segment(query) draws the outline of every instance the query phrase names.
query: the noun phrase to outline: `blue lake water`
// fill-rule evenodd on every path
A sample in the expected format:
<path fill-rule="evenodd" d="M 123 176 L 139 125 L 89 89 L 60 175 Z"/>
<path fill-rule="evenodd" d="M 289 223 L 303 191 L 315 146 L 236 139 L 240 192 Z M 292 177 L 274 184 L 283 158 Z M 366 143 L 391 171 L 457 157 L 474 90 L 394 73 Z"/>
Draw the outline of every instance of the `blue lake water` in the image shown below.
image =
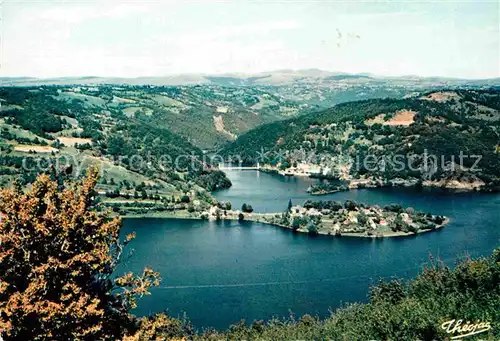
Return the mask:
<path fill-rule="evenodd" d="M 233 188 L 213 193 L 218 200 L 232 202 L 234 208 L 239 208 L 244 203 L 249 203 L 259 212 L 284 211 L 290 198 L 295 205 L 308 199 L 355 200 L 362 203 L 383 205 L 397 203 L 435 214 L 442 214 L 451 218 L 449 225 L 442 230 L 411 237 L 383 239 L 313 237 L 257 223 L 245 222 L 211 222 L 192 220 L 148 219 L 125 219 L 123 233 L 135 231 L 138 237 L 129 245 L 134 249 L 134 255 L 120 266 L 118 273 L 125 271 L 140 272 L 144 266 L 150 266 L 163 275 L 162 287 L 152 289 L 152 295 L 141 298 L 135 313 L 142 315 L 165 310 L 175 317 L 185 312 L 197 328 L 212 327 L 223 329 L 242 319 L 249 321 L 288 316 L 290 311 L 299 316 L 306 313 L 327 316 L 329 312 L 347 302 L 366 301 L 368 289 L 382 277 L 397 276 L 407 278 L 415 276 L 432 254 L 452 266 L 458 257 L 487 255 L 500 244 L 500 194 L 457 193 L 453 194 L 441 191 L 398 189 L 357 190 L 318 197 L 309 196 L 305 191 L 314 179 L 287 177 L 246 170 L 226 172 L 233 183 Z"/>

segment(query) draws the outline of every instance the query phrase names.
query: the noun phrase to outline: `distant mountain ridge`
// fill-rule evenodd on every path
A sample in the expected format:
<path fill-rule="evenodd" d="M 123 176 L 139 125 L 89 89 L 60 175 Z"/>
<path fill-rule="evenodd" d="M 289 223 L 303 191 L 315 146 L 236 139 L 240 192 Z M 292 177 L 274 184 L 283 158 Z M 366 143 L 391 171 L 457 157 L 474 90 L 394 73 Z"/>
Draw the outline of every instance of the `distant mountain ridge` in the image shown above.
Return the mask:
<path fill-rule="evenodd" d="M 395 82 L 411 84 L 415 82 L 428 85 L 438 83 L 453 85 L 475 84 L 494 85 L 500 84 L 500 78 L 480 79 L 467 79 L 444 77 L 396 76 L 381 76 L 368 73 L 350 73 L 327 71 L 316 69 L 302 69 L 298 70 L 279 70 L 255 73 L 236 73 L 206 74 L 202 73 L 167 75 L 167 76 L 116 77 L 85 76 L 77 77 L 38 78 L 34 77 L 0 77 L 0 86 L 7 86 L 60 85 L 107 84 L 150 85 L 185 85 L 208 84 L 232 86 L 275 85 L 283 85 L 297 83 L 320 83 L 353 81 L 364 82 Z"/>

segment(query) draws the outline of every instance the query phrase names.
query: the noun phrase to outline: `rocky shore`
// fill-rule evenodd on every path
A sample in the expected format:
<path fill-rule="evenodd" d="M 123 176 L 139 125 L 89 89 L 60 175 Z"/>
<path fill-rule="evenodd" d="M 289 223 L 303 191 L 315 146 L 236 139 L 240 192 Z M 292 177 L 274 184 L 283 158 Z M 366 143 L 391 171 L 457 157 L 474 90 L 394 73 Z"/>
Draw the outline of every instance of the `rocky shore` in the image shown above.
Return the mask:
<path fill-rule="evenodd" d="M 481 192 L 486 192 L 499 191 L 499 188 L 489 188 L 484 182 L 478 181 L 469 182 L 450 179 L 451 180 L 429 181 L 421 181 L 417 179 L 394 179 L 387 181 L 382 181 L 381 179 L 367 178 L 361 178 L 349 180 L 347 185 L 323 184 L 312 186 L 306 191 L 312 195 L 325 195 L 354 189 L 393 187 L 401 187 L 410 188 L 414 187 L 429 188 L 443 189 L 461 192 L 468 192 L 472 191 Z"/>
<path fill-rule="evenodd" d="M 416 178 L 395 178 L 387 180 L 373 176 L 354 178 L 348 173 L 344 174 L 339 178 L 332 179 L 332 177 L 321 172 L 322 168 L 309 164 L 302 164 L 295 168 L 280 169 L 280 168 L 267 165 L 262 166 L 259 170 L 263 172 L 279 174 L 285 176 L 311 177 L 324 180 L 327 182 L 311 186 L 308 192 L 312 195 L 324 195 L 352 189 L 391 187 L 413 187 L 438 188 L 461 191 L 495 192 L 500 191 L 500 186 L 493 186 L 486 183 L 473 174 L 450 174 L 445 178 L 438 180 L 423 180 Z M 338 181 L 346 183 L 342 185 L 337 184 Z"/>

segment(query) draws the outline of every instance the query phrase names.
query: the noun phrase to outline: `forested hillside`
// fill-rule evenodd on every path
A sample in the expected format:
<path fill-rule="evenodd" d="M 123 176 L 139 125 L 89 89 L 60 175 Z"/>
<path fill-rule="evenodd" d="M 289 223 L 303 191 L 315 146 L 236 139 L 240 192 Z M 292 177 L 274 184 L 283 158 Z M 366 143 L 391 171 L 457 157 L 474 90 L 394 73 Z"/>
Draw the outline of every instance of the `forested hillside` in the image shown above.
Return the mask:
<path fill-rule="evenodd" d="M 227 157 L 234 156 L 246 162 L 260 162 L 282 170 L 291 170 L 302 164 L 321 167 L 320 177 L 349 180 L 368 180 L 362 185 L 375 186 L 398 180 L 414 185 L 451 186 L 445 181 L 456 181 L 451 185 L 494 190 L 499 183 L 499 151 L 500 117 L 499 90 L 456 90 L 432 92 L 397 98 L 375 99 L 343 103 L 329 109 L 307 114 L 341 98 L 325 97 L 334 90 L 319 87 L 310 88 L 299 97 L 301 86 L 296 84 L 292 87 L 226 87 L 215 85 L 193 86 L 74 86 L 0 87 L 0 183 L 5 186 L 17 178 L 24 184 L 31 183 L 38 172 L 49 170 L 51 161 L 64 159 L 58 165 L 73 166 L 68 172 L 80 171 L 90 164 L 100 164 L 103 174 L 99 190 L 112 196 L 137 196 L 154 200 L 166 198 L 176 203 L 185 195 L 195 198 L 203 190 L 207 191 L 231 185 L 223 173 L 214 170 L 210 160 L 199 147 L 215 148 L 237 138 L 222 154 Z M 356 85 L 336 94 L 356 97 L 360 88 Z M 437 160 L 425 161 L 425 153 L 437 156 Z M 459 163 L 460 152 L 467 156 Z M 412 166 L 398 169 L 399 163 Z M 400 96 L 409 90 L 398 89 Z M 371 160 L 369 165 L 363 162 L 367 157 Z M 249 128 L 260 126 L 244 134 Z"/>
<path fill-rule="evenodd" d="M 227 158 L 269 165 L 292 172 L 302 164 L 320 166 L 319 177 L 349 180 L 370 179 L 372 184 L 382 184 L 399 179 L 416 184 L 445 185 L 452 181 L 468 184 L 476 189 L 491 189 L 499 185 L 500 167 L 500 90 L 492 88 L 488 90 L 462 90 L 434 92 L 403 99 L 377 99 L 340 104 L 330 109 L 259 127 L 240 137 L 222 152 Z"/>
<path fill-rule="evenodd" d="M 116 85 L 44 85 L 24 87 L 0 87 L 0 186 L 7 186 L 17 179 L 23 185 L 30 184 L 40 171 L 80 176 L 89 165 L 98 164 L 103 173 L 97 190 L 111 200 L 123 203 L 131 198 L 145 200 L 144 205 L 155 206 L 160 202 L 169 207 L 181 202 L 185 204 L 193 200 L 210 201 L 207 191 L 230 186 L 230 182 L 222 172 L 214 170 L 210 160 L 202 150 L 219 148 L 256 126 L 296 116 L 354 98 L 367 98 L 383 94 L 402 97 L 408 90 L 403 87 L 390 88 L 386 86 L 359 84 L 339 84 L 331 82 L 325 85 L 297 84 L 290 86 L 258 86 L 246 87 L 214 84 L 182 86 Z"/>
<path fill-rule="evenodd" d="M 153 201 L 166 200 L 174 203 L 183 197 L 207 199 L 206 191 L 232 185 L 223 173 L 213 169 L 209 159 L 204 159 L 202 151 L 186 138 L 173 132 L 166 126 L 150 120 L 148 114 L 127 115 L 123 107 L 112 105 L 118 101 L 113 94 L 92 96 L 74 92 L 70 93 L 57 87 L 41 87 L 37 88 L 0 88 L 0 185 L 6 186 L 16 180 L 22 185 L 29 185 L 39 173 L 80 177 L 89 165 L 98 165 L 103 174 L 97 190 L 110 197 L 139 197 Z"/>
<path fill-rule="evenodd" d="M 459 87 L 478 88 L 494 84 L 495 80 L 470 81 L 455 79 L 406 77 L 388 78 L 365 75 L 341 74 L 312 69 L 295 71 L 285 70 L 255 75 L 213 76 L 203 75 L 180 75 L 176 77 L 145 77 L 133 79 L 84 77 L 53 79 L 19 78 L 0 78 L 4 91 L 11 91 L 13 103 L 21 103 L 28 89 L 32 109 L 36 109 L 45 102 L 60 105 L 71 104 L 75 111 L 78 106 L 101 112 L 119 113 L 129 118 L 137 118 L 179 134 L 201 149 L 217 149 L 248 131 L 260 125 L 325 109 L 344 102 L 377 98 L 400 98 L 425 91 Z M 39 134 L 42 128 L 49 131 L 59 128 L 59 122 L 50 116 L 40 117 Z M 17 119 L 27 125 L 26 118 L 30 116 L 28 111 Z M 10 84 L 25 87 L 6 87 Z M 1 96 L 0 100 L 7 100 Z"/>
<path fill-rule="evenodd" d="M 71 131 L 73 137 L 98 138 L 102 130 L 102 124 L 137 120 L 180 135 L 199 148 L 215 148 L 235 139 L 245 132 L 259 125 L 289 117 L 354 98 L 367 89 L 363 87 L 348 91 L 340 91 L 334 96 L 322 101 L 317 97 L 330 90 L 309 91 L 301 97 L 295 96 L 296 90 L 273 87 L 236 87 L 212 85 L 174 86 L 123 86 L 99 85 L 92 86 L 3 87 L 0 96 L 3 106 L 2 117 L 8 118 L 8 123 L 15 124 L 42 137 L 48 137 L 47 133 L 56 133 L 61 131 L 65 122 L 77 124 L 71 120 L 63 120 L 65 115 L 71 119 L 77 118 L 78 127 L 83 131 Z M 396 91 L 395 95 L 402 94 Z"/>

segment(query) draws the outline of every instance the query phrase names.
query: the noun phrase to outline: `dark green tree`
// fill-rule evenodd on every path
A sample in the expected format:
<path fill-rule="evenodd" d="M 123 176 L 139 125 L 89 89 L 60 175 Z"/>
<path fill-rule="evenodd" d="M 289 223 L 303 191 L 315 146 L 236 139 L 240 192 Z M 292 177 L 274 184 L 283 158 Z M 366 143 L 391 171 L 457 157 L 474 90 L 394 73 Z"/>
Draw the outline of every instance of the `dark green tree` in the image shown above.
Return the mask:
<path fill-rule="evenodd" d="M 250 213 L 253 212 L 253 207 L 249 204 L 244 203 L 242 206 L 241 210 L 246 213 Z"/>

